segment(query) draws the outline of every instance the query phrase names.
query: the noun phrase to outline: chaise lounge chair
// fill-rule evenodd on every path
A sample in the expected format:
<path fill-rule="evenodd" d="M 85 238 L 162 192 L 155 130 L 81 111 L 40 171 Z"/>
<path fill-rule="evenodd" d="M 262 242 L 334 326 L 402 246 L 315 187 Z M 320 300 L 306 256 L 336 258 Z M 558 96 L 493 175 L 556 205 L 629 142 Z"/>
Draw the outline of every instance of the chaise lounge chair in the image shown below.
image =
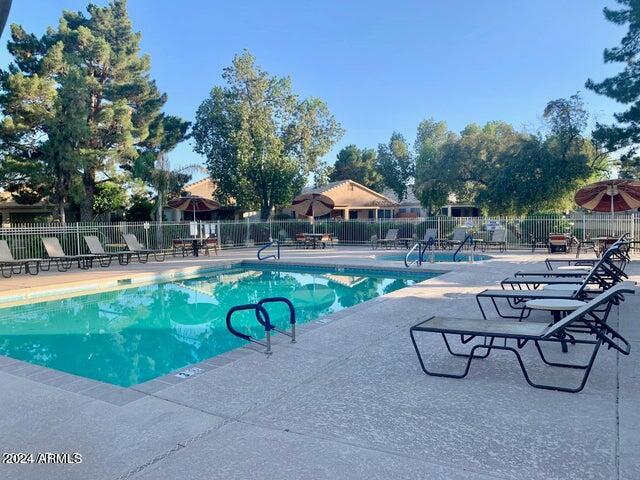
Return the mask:
<path fill-rule="evenodd" d="M 596 277 L 599 265 L 607 259 L 603 258 L 587 275 L 581 282 L 571 281 L 546 284 L 548 288 L 540 289 L 486 289 L 475 296 L 483 318 L 487 318 L 480 299 L 490 299 L 497 313 L 501 318 L 510 319 L 525 319 L 530 315 L 529 311 L 525 314 L 522 310 L 528 310 L 525 303 L 530 300 L 547 299 L 585 300 L 588 296 L 611 288 L 615 283 L 602 282 Z M 503 314 L 495 300 L 505 300 L 510 309 L 518 311 L 518 315 Z"/>
<path fill-rule="evenodd" d="M 376 246 L 383 246 L 386 248 L 396 247 L 398 243 L 398 235 L 399 229 L 389 229 L 386 234 L 385 238 L 376 240 Z"/>
<path fill-rule="evenodd" d="M 161 262 L 165 260 L 166 251 L 160 249 L 156 250 L 146 248 L 139 242 L 134 234 L 123 234 L 123 238 L 128 249 L 137 258 L 140 263 L 146 263 L 148 260 L 150 255 L 153 255 L 156 261 Z"/>
<path fill-rule="evenodd" d="M 85 242 L 91 254 L 98 260 L 101 267 L 109 267 L 114 257 L 117 258 L 120 265 L 125 265 L 129 263 L 132 254 L 128 251 L 112 252 L 106 252 L 97 236 L 84 236 Z"/>
<path fill-rule="evenodd" d="M 67 255 L 63 250 L 58 238 L 54 237 L 41 238 L 49 260 L 54 262 L 56 264 L 58 271 L 63 272 L 71 268 L 72 262 L 76 262 L 79 269 L 88 269 L 92 267 L 93 261 L 96 257 L 91 254 Z"/>
<path fill-rule="evenodd" d="M 23 267 L 26 273 L 37 275 L 41 269 L 45 271 L 49 269 L 49 263 L 41 258 L 15 259 L 10 249 L 6 240 L 0 240 L 0 269 L 1 273 L 4 278 L 10 278 L 12 274 L 20 274 Z"/>
<path fill-rule="evenodd" d="M 461 244 L 467 239 L 470 229 L 466 227 L 455 227 L 452 238 L 446 241 L 446 245 L 451 249 L 455 246 Z M 475 249 L 475 243 L 473 246 Z"/>
<path fill-rule="evenodd" d="M 503 289 L 507 284 L 513 288 L 537 288 L 541 285 L 573 283 L 580 283 L 582 279 L 592 272 L 592 283 L 597 284 L 604 288 L 613 284 L 621 282 L 628 278 L 626 273 L 614 261 L 623 245 L 617 243 L 604 253 L 597 263 L 590 268 L 582 269 L 564 269 L 552 271 L 547 270 L 527 271 L 519 271 L 512 277 L 504 279 L 501 283 Z"/>
<path fill-rule="evenodd" d="M 432 317 L 411 327 L 409 333 L 423 372 L 429 375 L 452 378 L 463 378 L 467 376 L 473 360 L 486 359 L 494 349 L 513 352 L 528 384 L 536 388 L 569 392 L 578 392 L 583 389 L 587 381 L 597 354 L 601 346 L 612 348 L 625 355 L 630 354 L 630 343 L 606 323 L 612 307 L 624 299 L 624 295 L 636 293 L 630 282 L 625 282 L 602 293 L 585 305 L 551 326 L 545 323 L 490 321 L 483 319 L 468 319 L 437 317 Z M 452 356 L 467 358 L 465 367 L 461 373 L 438 372 L 428 369 L 415 339 L 418 333 L 435 334 L 441 336 L 448 351 Z M 533 344 L 542 362 L 549 367 L 584 371 L 582 377 L 576 386 L 533 382 L 519 352 L 528 344 Z M 545 355 L 543 347 L 565 342 L 571 345 L 593 346 L 587 364 L 550 361 Z M 481 339 L 483 343 L 474 343 L 467 354 L 452 351 L 450 339 L 459 337 L 461 345 L 467 344 L 476 338 Z"/>
<path fill-rule="evenodd" d="M 490 247 L 498 247 L 498 249 L 501 253 L 507 249 L 506 234 L 506 229 L 501 228 L 492 231 L 490 240 L 484 242 L 483 246 L 483 250 Z"/>

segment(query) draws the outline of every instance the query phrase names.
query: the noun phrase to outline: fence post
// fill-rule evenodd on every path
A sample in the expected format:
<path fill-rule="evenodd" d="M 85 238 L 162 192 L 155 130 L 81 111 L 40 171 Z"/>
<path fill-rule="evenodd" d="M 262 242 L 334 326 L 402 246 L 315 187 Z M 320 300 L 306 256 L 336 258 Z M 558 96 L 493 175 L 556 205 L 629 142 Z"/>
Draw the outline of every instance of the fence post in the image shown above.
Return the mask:
<path fill-rule="evenodd" d="M 80 245 L 80 224 L 78 223 L 76 223 L 76 236 L 77 250 L 77 254 L 80 255 L 81 254 Z"/>

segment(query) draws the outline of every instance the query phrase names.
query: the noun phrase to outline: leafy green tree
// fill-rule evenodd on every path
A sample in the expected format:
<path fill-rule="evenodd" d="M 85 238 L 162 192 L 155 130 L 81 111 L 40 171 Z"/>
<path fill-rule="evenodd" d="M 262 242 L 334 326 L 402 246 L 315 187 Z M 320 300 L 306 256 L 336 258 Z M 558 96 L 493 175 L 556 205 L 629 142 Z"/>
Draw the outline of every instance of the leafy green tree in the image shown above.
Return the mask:
<path fill-rule="evenodd" d="M 155 206 L 155 202 L 145 195 L 137 194 L 132 196 L 130 204 L 125 213 L 127 221 L 147 221 L 152 220 L 152 217 Z"/>
<path fill-rule="evenodd" d="M 360 149 L 354 145 L 348 145 L 339 152 L 331 173 L 329 177 L 330 181 L 346 180 L 351 179 L 367 187 L 376 191 L 382 191 L 384 187 L 384 181 L 381 174 L 376 169 L 377 156 L 375 150 L 371 149 Z"/>
<path fill-rule="evenodd" d="M 450 190 L 441 174 L 438 163 L 441 148 L 448 142 L 456 142 L 456 134 L 449 131 L 446 122 L 427 119 L 419 124 L 416 140 L 414 145 L 415 157 L 415 179 L 413 189 L 416 196 L 424 207 L 431 212 L 446 204 Z"/>
<path fill-rule="evenodd" d="M 342 134 L 342 130 L 322 100 L 315 98 L 300 99 L 292 92 L 290 79 L 271 76 L 256 65 L 254 57 L 246 51 L 234 58 L 232 65 L 224 69 L 223 76 L 227 86 L 214 86 L 209 96 L 198 108 L 193 133 L 196 152 L 206 156 L 208 169 L 217 186 L 216 195 L 223 203 L 234 197 L 238 206 L 246 209 L 259 207 L 261 218 L 268 219 L 274 206 L 288 204 L 306 182 L 307 176 L 321 168 L 321 158 Z"/>
<path fill-rule="evenodd" d="M 45 160 L 45 145 L 49 136 L 57 138 L 57 151 L 72 148 L 81 162 L 79 171 L 83 185 L 80 211 L 82 220 L 91 220 L 98 177 L 106 173 L 110 165 L 130 163 L 159 139 L 166 123 L 159 112 L 167 100 L 150 77 L 150 57 L 139 54 L 140 33 L 134 32 L 127 13 L 126 0 L 112 0 L 106 7 L 90 4 L 87 8 L 88 15 L 78 12 L 64 11 L 57 27 L 51 27 L 39 38 L 16 25 L 12 25 L 12 37 L 7 46 L 14 59 L 8 70 L 0 73 L 0 108 L 4 116 L 0 130 L 4 153 L 3 170 L 9 170 L 12 163 L 30 184 L 37 185 Z M 63 118 L 52 120 L 61 110 L 55 100 L 70 74 L 74 75 L 74 89 L 82 88 L 83 92 L 78 91 L 78 102 L 85 101 L 85 121 L 81 122 L 79 117 L 73 123 L 78 130 L 66 125 Z M 75 104 L 75 112 L 79 116 L 82 108 Z M 54 128 L 63 128 L 64 132 L 54 132 Z M 68 145 L 62 147 L 62 138 Z M 58 196 L 66 196 L 62 190 Z"/>
<path fill-rule="evenodd" d="M 409 180 L 413 177 L 415 169 L 412 153 L 405 139 L 401 134 L 394 132 L 392 135 L 388 144 L 379 144 L 378 149 L 377 169 L 382 176 L 386 186 L 393 190 L 397 197 L 401 201 L 407 197 L 408 186 Z"/>
<path fill-rule="evenodd" d="M 574 191 L 586 183 L 597 179 L 607 172 L 609 159 L 595 141 L 584 134 L 588 116 L 580 97 L 576 95 L 566 99 L 560 99 L 549 102 L 543 114 L 548 126 L 545 132 L 533 135 L 515 131 L 513 127 L 503 122 L 490 122 L 481 127 L 473 124 L 466 127 L 459 137 L 445 134 L 442 126 L 436 129 L 432 124 L 423 131 L 440 133 L 419 137 L 433 140 L 422 140 L 416 163 L 416 181 L 414 189 L 424 207 L 433 210 L 445 204 L 451 194 L 460 202 L 474 203 L 491 214 L 520 214 L 538 210 L 556 209 L 561 210 L 570 208 Z"/>
<path fill-rule="evenodd" d="M 598 124 L 593 134 L 594 138 L 611 152 L 621 150 L 620 163 L 620 173 L 622 177 L 637 178 L 640 174 L 640 156 L 637 151 L 640 140 L 640 73 L 640 65 L 637 60 L 640 53 L 640 3 L 636 0 L 617 0 L 620 9 L 604 8 L 604 15 L 607 20 L 618 25 L 627 25 L 628 29 L 619 46 L 604 49 L 604 63 L 621 63 L 625 65 L 621 72 L 600 82 L 596 82 L 590 79 L 586 83 L 586 87 L 596 92 L 629 106 L 627 110 L 613 115 L 617 123 L 612 125 Z"/>
<path fill-rule="evenodd" d="M 125 190 L 117 183 L 110 181 L 107 181 L 96 184 L 96 193 L 94 197 L 94 202 L 92 211 L 98 214 L 106 214 L 111 215 L 114 211 L 123 210 L 126 206 L 128 198 Z"/>

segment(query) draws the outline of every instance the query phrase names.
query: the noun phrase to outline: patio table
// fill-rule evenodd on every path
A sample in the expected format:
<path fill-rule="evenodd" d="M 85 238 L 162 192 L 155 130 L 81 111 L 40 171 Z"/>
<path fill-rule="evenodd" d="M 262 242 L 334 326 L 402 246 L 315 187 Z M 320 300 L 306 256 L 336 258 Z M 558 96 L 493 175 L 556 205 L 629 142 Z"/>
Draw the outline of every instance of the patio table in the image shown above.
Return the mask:
<path fill-rule="evenodd" d="M 207 239 L 194 237 L 190 237 L 188 238 L 183 238 L 173 239 L 185 243 L 191 243 L 193 251 L 193 255 L 198 258 L 199 254 L 199 250 L 206 246 Z"/>
<path fill-rule="evenodd" d="M 618 241 L 618 237 L 601 236 L 603 237 L 597 237 L 591 238 L 591 241 L 596 242 L 598 246 L 596 252 L 596 254 L 598 257 L 612 245 L 617 241 Z"/>
<path fill-rule="evenodd" d="M 574 311 L 587 304 L 583 301 L 568 299 L 555 299 L 549 298 L 547 299 L 537 299 L 526 302 L 526 309 L 545 311 L 547 311 L 551 313 L 553 317 L 553 322 L 556 323 L 562 319 L 567 314 Z M 562 351 L 567 352 L 568 350 L 566 342 L 562 341 Z M 525 308 L 521 311 L 524 312 Z"/>
<path fill-rule="evenodd" d="M 312 245 L 312 249 L 316 249 L 319 242 L 322 244 L 322 248 L 326 248 L 326 242 L 322 241 L 324 237 L 327 237 L 330 241 L 334 235 L 330 233 L 303 233 L 305 239 L 311 240 Z"/>

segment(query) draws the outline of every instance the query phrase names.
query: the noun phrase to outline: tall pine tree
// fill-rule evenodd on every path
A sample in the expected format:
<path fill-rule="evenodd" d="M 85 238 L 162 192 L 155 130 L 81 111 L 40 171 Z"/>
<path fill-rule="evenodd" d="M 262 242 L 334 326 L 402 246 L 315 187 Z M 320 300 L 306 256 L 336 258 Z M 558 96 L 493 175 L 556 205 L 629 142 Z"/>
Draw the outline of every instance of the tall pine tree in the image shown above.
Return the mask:
<path fill-rule="evenodd" d="M 616 124 L 610 125 L 598 124 L 594 133 L 594 139 L 610 151 L 621 150 L 620 165 L 620 176 L 631 178 L 640 176 L 640 159 L 638 148 L 640 141 L 640 65 L 637 60 L 640 50 L 640 3 L 636 0 L 617 0 L 621 7 L 617 10 L 604 7 L 604 15 L 607 20 L 619 25 L 628 25 L 628 31 L 622 39 L 620 45 L 612 48 L 604 49 L 604 63 L 624 63 L 624 69 L 616 75 L 597 83 L 590 79 L 586 82 L 586 87 L 598 93 L 609 97 L 630 107 L 625 111 L 615 114 Z"/>
<path fill-rule="evenodd" d="M 20 180 L 30 182 L 33 189 L 38 180 L 37 166 L 52 163 L 46 156 L 52 149 L 47 143 L 53 138 L 59 144 L 63 138 L 78 156 L 77 174 L 81 177 L 83 194 L 80 205 L 81 220 L 92 220 L 96 183 L 102 181 L 107 167 L 116 164 L 129 164 L 141 154 L 162 144 L 167 119 L 174 123 L 175 117 L 162 117 L 161 110 L 167 99 L 150 77 L 150 57 L 139 52 L 140 33 L 134 32 L 126 8 L 126 0 L 112 0 L 106 7 L 89 4 L 87 13 L 64 11 L 57 27 L 51 27 L 39 38 L 14 25 L 8 47 L 14 59 L 8 70 L 0 73 L 0 108 L 4 116 L 0 131 L 4 157 L 0 174 L 9 172 L 12 163 L 25 173 Z M 84 89 L 77 94 L 87 102 L 85 107 L 75 104 L 75 115 L 84 112 L 84 122 L 74 118 L 74 126 L 65 125 L 64 119 L 57 119 L 62 102 L 56 100 L 71 73 L 75 76 L 74 87 Z M 176 130 L 184 131 L 187 124 L 177 119 L 182 125 Z M 55 128 L 63 128 L 65 132 L 55 132 Z"/>

